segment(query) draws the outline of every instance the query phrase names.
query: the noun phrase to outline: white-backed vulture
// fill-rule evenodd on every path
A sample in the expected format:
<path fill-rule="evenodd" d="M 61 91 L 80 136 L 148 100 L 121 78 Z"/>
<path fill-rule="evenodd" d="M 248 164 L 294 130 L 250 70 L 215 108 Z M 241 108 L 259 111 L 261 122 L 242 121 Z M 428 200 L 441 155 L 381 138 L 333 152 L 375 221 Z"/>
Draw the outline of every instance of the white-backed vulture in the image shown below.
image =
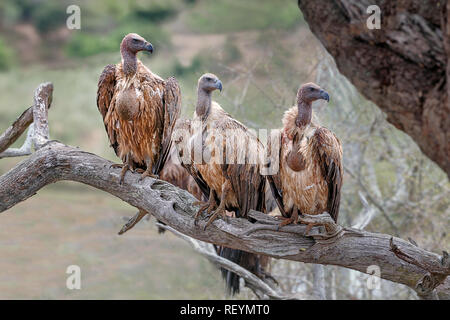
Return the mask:
<path fill-rule="evenodd" d="M 178 160 L 178 156 L 177 151 L 175 146 L 173 146 L 166 161 L 164 168 L 160 171 L 160 179 L 168 182 L 176 186 L 189 192 L 196 198 L 199 200 L 205 199 L 204 198 L 203 194 L 199 187 L 193 178 L 188 172 L 181 164 Z"/>
<path fill-rule="evenodd" d="M 272 146 L 268 143 L 268 154 L 278 151 L 279 161 L 279 170 L 277 174 L 268 177 L 269 183 L 282 215 L 285 219 L 280 226 L 292 223 L 297 223 L 299 214 L 317 215 L 327 211 L 336 222 L 339 211 L 340 195 L 343 178 L 342 153 L 342 146 L 335 134 L 326 128 L 312 122 L 312 102 L 319 99 L 329 100 L 329 94 L 314 83 L 306 83 L 299 88 L 297 95 L 297 105 L 286 111 L 283 118 L 283 127 L 280 134 L 280 150 L 272 150 Z"/>
<path fill-rule="evenodd" d="M 199 187 L 193 178 L 188 172 L 181 164 L 178 160 L 178 155 L 175 146 L 172 146 L 171 150 L 167 159 L 164 167 L 160 173 L 160 179 L 168 182 L 178 187 L 187 191 L 200 201 L 206 199 L 203 194 Z M 165 229 L 158 227 L 158 233 L 164 233 Z"/>
<path fill-rule="evenodd" d="M 246 218 L 250 209 L 265 212 L 265 177 L 260 175 L 260 166 L 259 157 L 263 151 L 263 146 L 255 134 L 251 133 L 244 125 L 234 119 L 221 108 L 219 104 L 213 101 L 211 95 L 214 90 L 222 90 L 222 83 L 215 75 L 208 73 L 200 77 L 198 84 L 198 99 L 193 120 L 178 121 L 173 139 L 177 147 L 182 164 L 188 171 L 197 183 L 205 196 L 209 199 L 207 203 L 203 203 L 196 216 L 196 220 L 204 210 L 212 214 L 205 226 L 205 228 L 218 216 L 227 217 L 226 211 L 234 212 L 234 216 Z M 223 247 L 217 249 L 220 255 L 242 266 L 260 276 L 265 276 L 264 268 L 261 264 L 259 256 L 238 250 Z M 239 278 L 236 274 L 222 270 L 229 292 L 234 294 L 239 291 Z M 200 153 L 200 159 L 195 158 Z"/>
<path fill-rule="evenodd" d="M 115 65 L 110 64 L 105 67 L 98 82 L 97 101 L 97 106 L 102 116 L 110 143 L 118 157 L 122 160 L 123 164 L 113 165 L 115 167 L 122 167 L 120 182 L 122 183 L 127 170 L 138 170 L 143 173 L 141 179 L 147 176 L 156 178 L 163 167 L 170 149 L 172 131 L 180 112 L 181 102 L 181 93 L 176 79 L 172 77 L 166 80 L 151 72 L 135 55 L 140 51 L 154 52 L 152 45 L 139 35 L 132 33 L 124 37 L 120 46 L 122 61 Z M 128 228 L 122 229 L 121 234 L 136 224 L 146 213 L 142 211 L 127 224 Z"/>

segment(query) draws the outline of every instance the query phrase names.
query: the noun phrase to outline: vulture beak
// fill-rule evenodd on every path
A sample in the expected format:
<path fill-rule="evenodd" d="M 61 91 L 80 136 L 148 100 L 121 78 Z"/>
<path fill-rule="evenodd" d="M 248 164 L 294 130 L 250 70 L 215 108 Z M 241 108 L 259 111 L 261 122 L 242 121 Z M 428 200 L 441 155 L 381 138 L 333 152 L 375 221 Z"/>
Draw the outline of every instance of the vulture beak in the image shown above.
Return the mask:
<path fill-rule="evenodd" d="M 320 90 L 320 98 L 327 101 L 328 103 L 329 101 L 329 95 L 326 91 L 322 90 Z"/>
<path fill-rule="evenodd" d="M 220 80 L 217 80 L 216 83 L 216 87 L 221 93 L 222 89 L 222 84 Z"/>
<path fill-rule="evenodd" d="M 151 43 L 146 43 L 145 47 L 144 45 L 144 50 L 149 52 L 152 53 L 153 51 L 153 47 Z"/>

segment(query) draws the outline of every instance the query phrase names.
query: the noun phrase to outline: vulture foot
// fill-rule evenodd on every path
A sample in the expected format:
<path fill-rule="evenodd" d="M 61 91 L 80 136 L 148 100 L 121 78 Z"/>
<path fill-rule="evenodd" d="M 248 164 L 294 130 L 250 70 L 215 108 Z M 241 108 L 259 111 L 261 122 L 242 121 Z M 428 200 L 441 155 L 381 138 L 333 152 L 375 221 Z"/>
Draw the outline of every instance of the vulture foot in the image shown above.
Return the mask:
<path fill-rule="evenodd" d="M 290 218 L 286 218 L 281 216 L 276 217 L 283 220 L 278 226 L 278 230 L 282 227 L 293 223 L 296 224 L 298 223 L 298 210 L 296 209 L 294 209 L 292 214 Z"/>
<path fill-rule="evenodd" d="M 199 201 L 197 201 L 192 204 L 196 205 L 200 205 L 201 206 L 197 212 L 194 217 L 194 222 L 196 226 L 199 217 L 203 211 L 207 210 L 207 213 L 210 214 L 215 208 L 215 204 L 213 201 L 205 202 Z"/>
<path fill-rule="evenodd" d="M 203 230 L 207 230 L 206 229 L 214 220 L 216 220 L 219 215 L 223 218 L 228 218 L 225 208 L 223 208 L 219 206 L 219 208 L 217 208 L 209 219 L 205 226 L 204 226 Z"/>
<path fill-rule="evenodd" d="M 128 170 L 133 171 L 131 166 L 127 164 L 113 164 L 109 167 L 112 168 L 122 168 L 120 175 L 120 179 L 119 184 L 122 184 L 124 180 L 125 175 Z"/>
<path fill-rule="evenodd" d="M 119 232 L 118 234 L 121 235 L 129 230 L 135 226 L 135 225 L 148 213 L 142 210 L 138 210 L 140 211 L 128 221 L 122 228 Z"/>
<path fill-rule="evenodd" d="M 139 181 L 142 181 L 146 177 L 150 177 L 154 179 L 159 179 L 159 176 L 152 173 L 150 169 L 148 169 L 144 171 L 141 169 L 137 172 L 142 173 L 141 178 L 140 176 Z"/>

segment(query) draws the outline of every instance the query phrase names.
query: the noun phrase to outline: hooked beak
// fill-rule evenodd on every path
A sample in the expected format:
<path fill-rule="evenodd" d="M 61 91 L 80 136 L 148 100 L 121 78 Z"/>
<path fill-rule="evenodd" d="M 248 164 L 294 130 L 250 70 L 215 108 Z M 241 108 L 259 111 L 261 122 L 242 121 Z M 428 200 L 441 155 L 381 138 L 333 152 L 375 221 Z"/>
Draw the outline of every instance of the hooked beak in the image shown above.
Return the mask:
<path fill-rule="evenodd" d="M 153 47 L 151 43 L 146 43 L 145 47 L 144 45 L 144 50 L 149 52 L 152 53 L 153 51 Z"/>
<path fill-rule="evenodd" d="M 216 87 L 221 93 L 222 89 L 222 84 L 220 80 L 217 80 L 216 85 Z"/>
<path fill-rule="evenodd" d="M 320 90 L 320 98 L 327 101 L 328 103 L 329 101 L 329 95 L 326 91 L 322 90 Z"/>

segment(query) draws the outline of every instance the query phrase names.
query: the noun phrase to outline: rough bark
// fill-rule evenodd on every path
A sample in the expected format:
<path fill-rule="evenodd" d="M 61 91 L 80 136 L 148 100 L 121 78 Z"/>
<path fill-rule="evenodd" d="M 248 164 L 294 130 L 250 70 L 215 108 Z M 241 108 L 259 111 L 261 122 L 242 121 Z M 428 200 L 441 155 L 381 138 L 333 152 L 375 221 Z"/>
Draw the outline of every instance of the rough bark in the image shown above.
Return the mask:
<path fill-rule="evenodd" d="M 365 97 L 379 106 L 386 114 L 389 122 L 412 137 L 427 156 L 434 161 L 450 176 L 450 120 L 450 105 L 448 100 L 450 89 L 447 80 L 450 76 L 450 37 L 450 28 L 447 24 L 450 7 L 450 1 L 444 0 L 431 1 L 411 0 L 388 1 L 384 0 L 298 0 L 298 5 L 311 29 L 335 60 L 340 72 L 346 76 Z M 366 13 L 367 7 L 376 4 L 381 8 L 381 29 L 368 29 L 366 22 L 370 14 Z"/>
<path fill-rule="evenodd" d="M 50 141 L 28 158 L 0 177 L 0 213 L 33 195 L 45 185 L 62 180 L 69 180 L 81 182 L 107 192 L 125 201 L 131 205 L 149 212 L 158 219 L 181 233 L 199 240 L 278 258 L 320 264 L 330 264 L 358 270 L 365 273 L 369 265 L 378 265 L 381 269 L 381 277 L 399 283 L 415 288 L 431 270 L 445 276 L 444 280 L 440 279 L 441 284 L 434 291 L 435 281 L 431 290 L 442 298 L 450 298 L 450 281 L 446 275 L 450 274 L 449 266 L 443 265 L 441 256 L 422 249 L 399 238 L 392 238 L 395 249 L 420 263 L 411 263 L 396 256 L 390 243 L 392 237 L 386 234 L 372 233 L 325 223 L 327 231 L 325 235 L 321 227 L 314 227 L 311 231 L 312 236 L 305 236 L 306 227 L 302 225 L 285 226 L 279 232 L 275 229 L 279 222 L 271 217 L 257 212 L 249 213 L 258 223 L 251 223 L 245 219 L 231 218 L 227 221 L 217 220 L 204 230 L 204 221 L 195 226 L 193 218 L 198 208 L 192 203 L 197 200 L 187 192 L 163 181 L 147 178 L 142 182 L 138 182 L 139 174 L 127 174 L 123 184 L 119 184 L 120 169 L 110 169 L 111 162 L 95 155 L 54 141 Z"/>
<path fill-rule="evenodd" d="M 0 137 L 0 154 L 2 153 L 19 138 L 31 123 L 33 123 L 34 114 L 35 114 L 42 119 L 38 120 L 38 130 L 35 130 L 38 136 L 42 136 L 48 139 L 48 125 L 39 124 L 44 122 L 47 124 L 47 113 L 52 101 L 53 84 L 49 82 L 39 85 L 35 92 L 33 105 L 24 111 L 16 120 Z M 40 116 L 41 112 L 43 116 Z M 44 130 L 47 130 L 45 133 Z"/>

